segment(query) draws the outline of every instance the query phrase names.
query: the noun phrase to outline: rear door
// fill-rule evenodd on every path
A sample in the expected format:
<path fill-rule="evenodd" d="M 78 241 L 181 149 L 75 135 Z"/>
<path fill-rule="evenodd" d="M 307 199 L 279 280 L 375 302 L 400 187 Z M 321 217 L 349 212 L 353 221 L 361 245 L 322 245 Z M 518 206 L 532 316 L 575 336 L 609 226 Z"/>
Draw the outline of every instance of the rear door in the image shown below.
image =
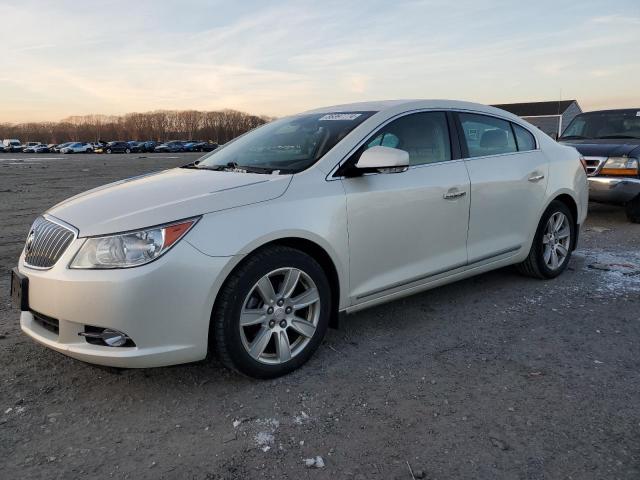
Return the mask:
<path fill-rule="evenodd" d="M 461 112 L 457 114 L 463 152 L 471 180 L 471 202 L 467 245 L 470 265 L 514 254 L 526 246 L 528 240 L 537 227 L 540 211 L 543 205 L 547 185 L 548 163 L 542 151 L 538 149 L 535 138 L 527 129 L 508 121 L 490 115 Z"/>

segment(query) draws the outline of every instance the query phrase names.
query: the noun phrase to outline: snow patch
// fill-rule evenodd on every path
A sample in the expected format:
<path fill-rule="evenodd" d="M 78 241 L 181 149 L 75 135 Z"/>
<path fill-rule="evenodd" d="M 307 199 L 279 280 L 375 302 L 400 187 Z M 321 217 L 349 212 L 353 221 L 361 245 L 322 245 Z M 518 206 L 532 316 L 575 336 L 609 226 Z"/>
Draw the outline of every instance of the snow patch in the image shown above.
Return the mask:
<path fill-rule="evenodd" d="M 298 425 L 301 425 L 306 422 L 310 418 L 308 414 L 306 412 L 302 411 L 301 410 L 300 415 L 296 415 L 294 418 L 294 423 Z"/>
<path fill-rule="evenodd" d="M 305 466 L 308 468 L 324 468 L 325 464 L 323 459 L 321 456 L 317 456 L 314 458 L 310 458 L 304 459 Z"/>
<path fill-rule="evenodd" d="M 640 253 L 633 251 L 627 251 L 615 252 L 600 250 L 582 250 L 578 253 L 585 257 L 584 268 L 599 275 L 599 286 L 597 290 L 600 292 L 615 293 L 624 293 L 640 291 Z"/>
<path fill-rule="evenodd" d="M 275 439 L 274 434 L 267 432 L 259 432 L 254 436 L 254 440 L 257 446 L 261 448 L 265 452 L 271 449 L 271 445 L 274 443 Z"/>

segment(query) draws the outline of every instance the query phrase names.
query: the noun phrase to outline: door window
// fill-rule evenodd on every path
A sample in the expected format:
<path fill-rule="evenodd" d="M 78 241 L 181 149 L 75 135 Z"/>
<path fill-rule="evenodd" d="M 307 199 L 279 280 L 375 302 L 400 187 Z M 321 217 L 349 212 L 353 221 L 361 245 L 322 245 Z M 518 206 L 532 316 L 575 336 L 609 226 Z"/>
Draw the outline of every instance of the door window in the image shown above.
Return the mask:
<path fill-rule="evenodd" d="M 536 144 L 534 136 L 528 131 L 524 128 L 516 124 L 512 124 L 515 134 L 517 142 L 518 151 L 530 151 L 536 149 Z"/>
<path fill-rule="evenodd" d="M 375 146 L 383 146 L 400 149 L 409 153 L 410 165 L 417 165 L 441 162 L 451 160 L 451 149 L 448 125 L 445 112 L 423 112 L 404 116 L 389 123 L 376 132 L 366 144 L 365 149 Z"/>
<path fill-rule="evenodd" d="M 517 148 L 510 122 L 486 115 L 460 113 L 459 116 L 468 151 L 469 157 L 478 157 L 516 152 Z"/>

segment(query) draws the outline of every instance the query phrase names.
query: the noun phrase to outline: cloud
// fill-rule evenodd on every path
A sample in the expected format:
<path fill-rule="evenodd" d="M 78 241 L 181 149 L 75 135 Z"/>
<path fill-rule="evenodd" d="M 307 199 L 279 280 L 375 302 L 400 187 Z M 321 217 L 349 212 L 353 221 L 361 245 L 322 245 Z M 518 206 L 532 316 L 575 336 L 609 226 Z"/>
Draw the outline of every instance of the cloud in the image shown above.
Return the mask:
<path fill-rule="evenodd" d="M 454 10 L 445 0 L 421 0 L 390 2 L 378 0 L 346 2 L 326 0 L 321 4 L 309 0 L 274 2 L 169 1 L 160 3 L 143 0 L 136 2 L 112 1 L 108 3 L 23 0 L 5 4 L 7 21 L 0 32 L 0 45 L 14 54 L 11 69 L 0 72 L 3 103 L 0 120 L 57 119 L 73 114 L 94 113 L 110 114 L 161 108 L 237 108 L 261 114 L 282 115 L 322 105 L 383 98 L 461 98 L 489 103 L 554 98 L 561 87 L 567 96 L 599 100 L 609 91 L 617 91 L 620 99 L 638 97 L 637 88 L 627 79 L 640 77 L 640 66 L 636 60 L 640 34 L 636 1 L 623 0 L 617 5 L 595 0 L 568 5 L 547 0 L 514 6 L 509 0 L 460 0 Z"/>

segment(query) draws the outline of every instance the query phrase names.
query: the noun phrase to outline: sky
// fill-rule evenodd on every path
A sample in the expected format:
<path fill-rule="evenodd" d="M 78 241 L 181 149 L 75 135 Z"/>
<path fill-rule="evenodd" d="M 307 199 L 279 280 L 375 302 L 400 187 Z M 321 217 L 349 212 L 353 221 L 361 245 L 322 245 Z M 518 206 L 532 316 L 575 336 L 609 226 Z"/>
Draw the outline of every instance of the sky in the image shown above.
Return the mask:
<path fill-rule="evenodd" d="M 640 106 L 640 0 L 544 0 L 528 1 L 512 0 L 304 1 L 131 0 L 127 1 L 1 0 L 2 24 L 0 31 L 0 122 L 55 121 L 71 115 L 112 114 L 163 109 L 213 110 L 231 108 L 262 115 L 281 116 L 321 106 L 369 100 L 408 98 L 443 98 L 492 103 L 577 99 L 584 110 Z"/>

